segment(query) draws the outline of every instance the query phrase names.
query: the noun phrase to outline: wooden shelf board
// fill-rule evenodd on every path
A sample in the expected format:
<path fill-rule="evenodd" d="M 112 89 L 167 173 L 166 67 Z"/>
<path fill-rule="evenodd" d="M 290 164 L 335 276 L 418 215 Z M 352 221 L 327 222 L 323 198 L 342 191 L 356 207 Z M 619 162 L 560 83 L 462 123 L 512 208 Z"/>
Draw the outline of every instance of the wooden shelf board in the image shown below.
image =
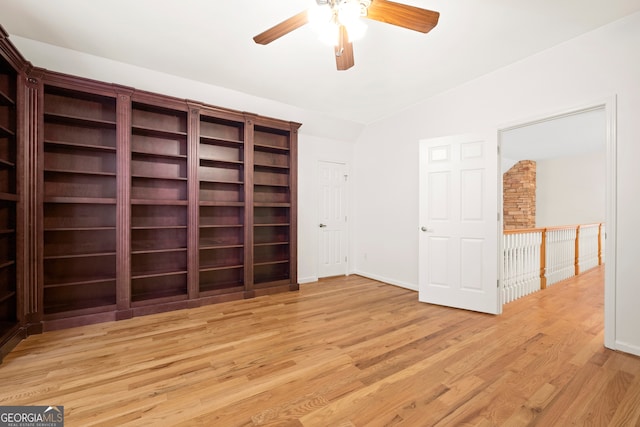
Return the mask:
<path fill-rule="evenodd" d="M 16 194 L 6 193 L 0 193 L 0 200 L 11 201 L 18 201 L 18 197 Z"/>
<path fill-rule="evenodd" d="M 157 153 L 139 150 L 131 150 L 132 155 L 141 156 L 156 157 L 182 160 L 187 159 L 187 155 L 171 154 Z"/>
<path fill-rule="evenodd" d="M 49 228 L 44 228 L 44 232 L 63 232 L 86 231 L 115 231 L 117 227 L 113 226 L 114 227 L 71 227 Z"/>
<path fill-rule="evenodd" d="M 0 296 L 0 303 L 3 303 L 8 300 L 16 296 L 16 292 L 14 291 L 10 291 L 12 292 L 5 293 L 1 295 Z"/>
<path fill-rule="evenodd" d="M 103 120 L 99 119 L 89 118 L 78 116 L 67 115 L 55 113 L 45 112 L 44 114 L 45 122 L 50 121 L 48 122 L 66 123 L 89 127 L 111 128 L 115 129 L 116 125 L 116 121 Z"/>
<path fill-rule="evenodd" d="M 155 205 L 178 206 L 187 206 L 188 202 L 187 200 L 176 200 L 154 199 L 131 199 L 131 205 Z"/>
<path fill-rule="evenodd" d="M 95 176 L 108 177 L 116 177 L 116 173 L 114 172 L 87 171 L 68 170 L 60 169 L 45 168 L 44 171 L 46 173 L 72 174 L 81 175 Z"/>
<path fill-rule="evenodd" d="M 260 202 L 254 202 L 254 207 L 281 207 L 286 208 L 291 207 L 291 203 L 280 203 Z"/>
<path fill-rule="evenodd" d="M 290 225 L 290 223 L 263 223 L 265 224 L 259 223 L 254 223 L 254 227 L 289 227 Z"/>
<path fill-rule="evenodd" d="M 116 147 L 107 146 L 103 145 L 85 144 L 65 141 L 51 140 L 46 140 L 43 142 L 47 145 L 57 146 L 85 150 L 98 151 L 111 152 L 115 153 L 117 151 Z"/>
<path fill-rule="evenodd" d="M 207 229 L 208 228 L 217 228 L 215 229 L 222 228 L 241 228 L 245 226 L 242 224 L 220 224 L 202 225 L 198 226 L 202 229 L 203 228 Z"/>
<path fill-rule="evenodd" d="M 199 178 L 200 182 L 217 184 L 232 185 L 243 185 L 244 183 L 245 182 L 239 181 L 227 181 L 221 180 L 205 179 Z"/>
<path fill-rule="evenodd" d="M 269 183 L 264 183 L 254 182 L 254 186 L 267 187 L 290 188 L 290 184 Z"/>
<path fill-rule="evenodd" d="M 254 148 L 257 149 L 262 149 L 268 151 L 272 151 L 289 152 L 291 148 L 287 147 L 276 146 L 264 144 L 254 143 Z"/>
<path fill-rule="evenodd" d="M 44 305 L 44 320 L 47 321 L 55 320 L 61 318 L 60 314 L 64 314 L 64 318 L 68 318 L 78 316 L 95 313 L 116 311 L 117 306 L 112 299 L 84 299 L 81 301 L 72 301 L 66 304 L 48 305 Z"/>
<path fill-rule="evenodd" d="M 9 168 L 13 168 L 16 166 L 14 162 L 11 162 L 4 159 L 0 159 L 0 166 L 9 167 Z"/>
<path fill-rule="evenodd" d="M 103 257 L 116 256 L 116 252 L 105 252 L 101 253 L 76 254 L 58 255 L 54 255 L 44 256 L 43 259 L 46 260 L 73 259 L 89 258 L 98 257 Z"/>
<path fill-rule="evenodd" d="M 213 137 L 215 136 L 200 135 L 200 142 L 210 145 L 217 145 L 236 146 L 240 145 L 240 146 L 244 145 L 244 141 L 224 138 Z"/>
<path fill-rule="evenodd" d="M 287 260 L 280 260 L 264 262 L 254 262 L 253 265 L 256 266 L 262 266 L 273 265 L 289 263 L 289 259 L 285 259 Z"/>
<path fill-rule="evenodd" d="M 174 181 L 182 181 L 186 182 L 188 178 L 184 177 L 172 177 L 152 176 L 144 175 L 132 174 L 131 177 L 135 179 L 153 180 Z"/>
<path fill-rule="evenodd" d="M 148 254 L 161 253 L 182 252 L 186 252 L 188 248 L 184 247 L 179 247 L 181 248 L 171 248 L 159 249 L 139 250 L 131 251 L 132 256 L 133 255 L 141 255 Z"/>
<path fill-rule="evenodd" d="M 0 105 L 7 106 L 15 106 L 15 100 L 11 98 L 8 94 L 1 90 L 0 91 Z"/>
<path fill-rule="evenodd" d="M 199 246 L 198 250 L 208 250 L 225 249 L 242 248 L 245 246 L 241 244 L 223 244 L 221 245 L 203 245 Z"/>
<path fill-rule="evenodd" d="M 102 198 L 80 197 L 72 197 L 54 196 L 44 197 L 44 203 L 56 203 L 79 204 L 116 204 L 116 198 Z"/>
<path fill-rule="evenodd" d="M 77 279 L 66 282 L 46 283 L 45 280 L 44 289 L 51 288 L 69 287 L 82 286 L 87 286 L 104 283 L 113 282 L 115 287 L 116 276 L 111 277 L 102 277 L 88 280 L 86 279 L 83 280 Z"/>
<path fill-rule="evenodd" d="M 158 230 L 179 229 L 187 229 L 187 225 L 164 225 L 160 226 L 134 226 L 130 228 L 133 230 Z"/>
<path fill-rule="evenodd" d="M 200 272 L 204 272 L 219 271 L 226 270 L 239 269 L 244 267 L 244 265 L 240 264 L 238 265 L 219 266 L 213 267 L 208 267 L 204 266 L 204 267 L 201 266 L 199 270 Z"/>
<path fill-rule="evenodd" d="M 14 229 L 0 229 L 0 235 L 8 234 L 12 234 L 16 232 L 16 230 Z"/>
<path fill-rule="evenodd" d="M 260 163 L 254 162 L 254 167 L 259 168 L 271 169 L 280 170 L 286 170 L 286 171 L 290 170 L 290 166 L 286 165 L 277 165 Z"/>
<path fill-rule="evenodd" d="M 281 246 L 288 245 L 291 243 L 287 241 L 283 241 L 285 242 L 279 242 L 259 243 L 254 243 L 254 247 L 258 247 L 277 246 Z"/>
<path fill-rule="evenodd" d="M 0 269 L 10 267 L 16 263 L 15 260 L 11 260 L 0 263 Z"/>
<path fill-rule="evenodd" d="M 15 136 L 15 132 L 11 130 L 0 124 L 0 135 L 11 136 Z"/>
<path fill-rule="evenodd" d="M 243 166 L 244 162 L 243 161 L 235 160 L 225 160 L 214 158 L 201 156 L 199 160 L 200 160 L 200 162 L 217 164 L 222 165 L 222 167 L 232 168 L 236 168 L 239 166 Z"/>
<path fill-rule="evenodd" d="M 131 280 L 144 279 L 153 278 L 165 276 L 178 275 L 186 275 L 188 271 L 184 270 L 180 270 L 176 271 L 156 271 L 145 273 L 132 273 Z"/>
<path fill-rule="evenodd" d="M 242 202 L 224 202 L 210 201 L 206 201 L 200 200 L 199 204 L 200 206 L 209 207 L 244 207 L 246 203 Z"/>
<path fill-rule="evenodd" d="M 138 134 L 148 136 L 173 137 L 178 137 L 183 138 L 187 136 L 187 132 L 166 130 L 153 128 L 142 126 L 136 125 L 132 125 L 131 130 L 132 128 L 132 134 Z"/>

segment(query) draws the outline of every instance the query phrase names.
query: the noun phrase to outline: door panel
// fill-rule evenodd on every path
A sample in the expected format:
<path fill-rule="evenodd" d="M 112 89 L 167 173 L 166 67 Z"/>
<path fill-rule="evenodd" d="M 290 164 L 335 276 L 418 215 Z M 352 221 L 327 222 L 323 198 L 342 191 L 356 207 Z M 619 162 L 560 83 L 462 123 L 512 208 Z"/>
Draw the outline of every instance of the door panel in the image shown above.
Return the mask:
<path fill-rule="evenodd" d="M 318 172 L 320 189 L 319 194 L 319 269 L 318 273 L 319 277 L 326 277 L 347 274 L 347 252 L 348 248 L 347 235 L 347 168 L 345 164 L 320 161 Z"/>
<path fill-rule="evenodd" d="M 425 302 L 496 314 L 501 311 L 498 296 L 498 278 L 497 239 L 498 234 L 497 159 L 496 151 L 488 149 L 487 142 L 468 136 L 454 136 L 421 141 L 420 146 L 420 215 L 419 262 L 419 300 Z"/>

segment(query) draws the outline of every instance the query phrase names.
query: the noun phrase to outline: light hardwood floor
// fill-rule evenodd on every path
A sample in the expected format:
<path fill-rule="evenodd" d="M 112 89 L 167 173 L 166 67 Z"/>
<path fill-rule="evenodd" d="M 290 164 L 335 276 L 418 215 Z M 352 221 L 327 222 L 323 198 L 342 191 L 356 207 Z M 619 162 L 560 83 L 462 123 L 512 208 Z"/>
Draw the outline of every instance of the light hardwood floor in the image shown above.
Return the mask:
<path fill-rule="evenodd" d="M 500 317 L 418 303 L 417 293 L 356 276 L 329 279 L 301 286 L 301 291 L 35 335 L 22 342 L 0 365 L 0 405 L 65 405 L 66 426 L 181 425 L 234 426 L 262 425 L 279 426 L 497 426 L 640 425 L 640 358 L 603 348 L 603 270 L 599 268 L 507 305 Z"/>

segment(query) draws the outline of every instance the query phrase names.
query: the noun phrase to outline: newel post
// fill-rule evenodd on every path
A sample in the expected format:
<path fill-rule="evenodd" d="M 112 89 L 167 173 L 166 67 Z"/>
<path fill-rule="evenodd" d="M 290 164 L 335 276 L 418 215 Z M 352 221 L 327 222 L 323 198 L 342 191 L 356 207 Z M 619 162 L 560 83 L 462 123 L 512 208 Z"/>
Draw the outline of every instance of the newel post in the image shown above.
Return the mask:
<path fill-rule="evenodd" d="M 575 276 L 577 276 L 580 274 L 579 257 L 579 248 L 580 230 L 581 226 L 579 224 L 576 228 L 575 247 L 575 258 L 574 262 L 575 268 Z"/>
<path fill-rule="evenodd" d="M 545 227 L 542 231 L 542 238 L 540 256 L 540 289 L 546 289 L 547 284 L 546 281 L 546 238 L 547 230 Z"/>

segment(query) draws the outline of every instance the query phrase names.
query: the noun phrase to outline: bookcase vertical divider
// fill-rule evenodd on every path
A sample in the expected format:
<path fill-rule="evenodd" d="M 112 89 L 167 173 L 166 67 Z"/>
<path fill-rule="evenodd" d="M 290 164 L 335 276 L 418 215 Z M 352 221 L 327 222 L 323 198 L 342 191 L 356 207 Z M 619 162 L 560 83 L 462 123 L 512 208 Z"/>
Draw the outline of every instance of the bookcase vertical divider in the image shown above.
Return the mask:
<path fill-rule="evenodd" d="M 117 171 L 116 184 L 117 188 L 116 213 L 116 240 L 117 244 L 116 267 L 116 296 L 117 308 L 116 319 L 119 320 L 133 317 L 133 313 L 130 306 L 131 302 L 131 202 L 130 184 L 131 176 L 130 168 L 131 124 L 131 95 L 134 89 L 116 88 L 118 94 L 116 104 L 117 113 L 116 134 L 116 153 Z"/>
<path fill-rule="evenodd" d="M 297 145 L 298 129 L 302 124 L 290 122 L 291 129 L 290 134 L 290 160 L 289 183 L 291 213 L 290 224 L 290 258 L 289 262 L 290 270 L 290 284 L 289 286 L 290 290 L 299 290 L 299 285 L 297 279 L 297 212 L 294 211 L 297 209 L 297 179 L 298 175 L 297 160 L 298 156 Z"/>
<path fill-rule="evenodd" d="M 29 74 L 24 76 L 24 83 L 19 93 L 18 104 L 22 111 L 18 114 L 19 126 L 18 138 L 22 146 L 20 160 L 23 165 L 20 182 L 22 221 L 23 231 L 21 232 L 22 240 L 18 246 L 18 250 L 22 252 L 22 266 L 18 284 L 22 279 L 22 291 L 19 298 L 27 334 L 41 333 L 43 329 L 43 288 L 42 247 L 41 240 L 43 233 L 42 196 L 43 180 L 41 169 L 43 150 L 43 119 L 41 114 L 43 99 L 42 69 L 33 69 Z"/>
<path fill-rule="evenodd" d="M 244 140 L 245 147 L 244 151 L 245 159 L 244 178 L 245 184 L 244 188 L 245 192 L 244 198 L 245 202 L 244 217 L 245 228 L 244 229 L 244 239 L 245 243 L 244 252 L 244 270 L 245 298 L 253 297 L 255 293 L 254 288 L 253 251 L 254 243 L 254 132 L 255 116 L 245 113 Z"/>
<path fill-rule="evenodd" d="M 193 300 L 199 298 L 200 294 L 199 284 L 200 280 L 199 243 L 199 207 L 200 203 L 198 174 L 199 160 L 200 110 L 199 106 L 188 102 L 189 108 L 188 122 L 187 149 L 188 207 L 187 251 L 188 255 L 187 265 L 188 289 L 189 300 Z"/>

